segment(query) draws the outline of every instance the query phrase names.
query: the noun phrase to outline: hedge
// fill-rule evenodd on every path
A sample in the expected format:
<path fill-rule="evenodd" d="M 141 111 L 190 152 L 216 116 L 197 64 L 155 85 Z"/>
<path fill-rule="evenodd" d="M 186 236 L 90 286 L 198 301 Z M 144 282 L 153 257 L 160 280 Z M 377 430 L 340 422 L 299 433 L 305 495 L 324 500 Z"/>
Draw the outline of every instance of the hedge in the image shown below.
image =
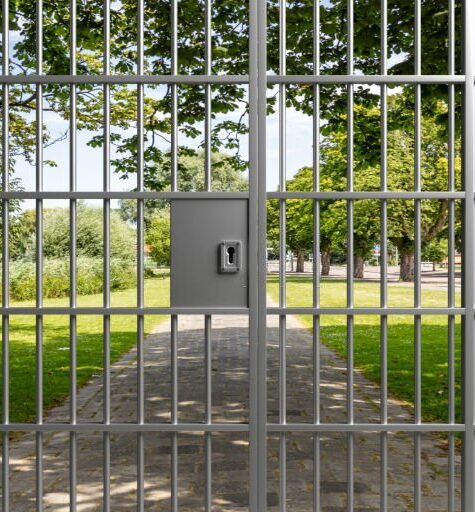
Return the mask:
<path fill-rule="evenodd" d="M 45 259 L 43 269 L 43 298 L 57 298 L 69 295 L 70 282 L 69 261 L 65 259 Z M 31 261 L 11 261 L 10 266 L 10 295 L 13 300 L 23 301 L 36 299 L 36 276 L 35 263 Z M 77 257 L 77 294 L 82 295 L 101 293 L 103 289 L 103 262 L 101 258 Z M 110 263 L 110 276 L 111 290 L 120 290 L 134 287 L 136 283 L 136 267 L 131 263 L 118 258 L 111 258 Z"/>

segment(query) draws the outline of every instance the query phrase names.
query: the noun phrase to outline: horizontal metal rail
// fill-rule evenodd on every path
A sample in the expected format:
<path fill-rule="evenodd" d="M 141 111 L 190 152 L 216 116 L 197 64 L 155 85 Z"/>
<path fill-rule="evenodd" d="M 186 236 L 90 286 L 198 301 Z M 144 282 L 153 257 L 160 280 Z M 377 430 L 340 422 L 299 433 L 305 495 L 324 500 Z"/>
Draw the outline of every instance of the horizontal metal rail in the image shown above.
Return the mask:
<path fill-rule="evenodd" d="M 43 191 L 39 192 L 33 191 L 10 191 L 8 192 L 0 192 L 0 200 L 19 199 L 25 200 L 32 199 L 70 199 L 74 200 L 89 199 L 134 199 L 138 200 L 143 199 L 161 199 L 165 200 L 170 199 L 224 199 L 228 200 L 233 199 L 247 199 L 250 195 L 246 192 L 175 192 L 153 191 L 86 191 Z"/>
<path fill-rule="evenodd" d="M 14 306 L 0 308 L 1 314 L 6 315 L 108 315 L 249 315 L 249 309 L 240 307 L 99 307 L 47 307 L 19 307 Z M 306 307 L 268 307 L 266 315 L 391 315 L 437 315 L 441 316 L 466 315 L 466 308 L 459 307 L 421 308 L 387 307 L 388 308 L 355 307 L 351 308 L 345 307 L 320 308 Z"/>
<path fill-rule="evenodd" d="M 111 423 L 44 423 L 40 424 L 30 423 L 11 423 L 0 425 L 0 432 L 136 432 L 249 432 L 249 424 L 245 423 Z M 288 422 L 284 424 L 266 424 L 267 432 L 410 432 L 465 432 L 465 424 L 415 423 L 387 423 L 383 424 L 373 423 L 321 423 L 317 424 L 311 423 L 294 423 Z"/>
<path fill-rule="evenodd" d="M 0 75 L 0 84 L 125 84 L 218 84 L 230 84 L 243 85 L 249 83 L 249 75 L 142 75 L 104 75 L 100 74 L 74 75 L 47 75 L 28 74 L 24 75 Z M 268 85 L 283 84 L 326 84 L 330 85 L 349 84 L 359 84 L 363 85 L 380 84 L 396 85 L 407 84 L 463 84 L 465 80 L 465 75 L 284 75 L 268 75 L 266 79 Z"/>
<path fill-rule="evenodd" d="M 291 192 L 270 192 L 266 195 L 268 199 L 304 199 L 327 200 L 342 200 L 346 199 L 357 200 L 372 199 L 376 200 L 389 199 L 405 199 L 409 200 L 414 199 L 464 199 L 466 196 L 465 192 L 435 191 L 389 191 L 385 192 L 379 191 L 339 191 L 317 192 L 305 192 L 293 191 Z"/>
<path fill-rule="evenodd" d="M 465 424 L 416 423 L 387 423 L 383 424 L 373 423 L 323 423 L 317 424 L 307 423 L 295 423 L 277 424 L 267 424 L 267 432 L 429 432 L 465 432 Z"/>
<path fill-rule="evenodd" d="M 317 308 L 309 307 L 288 307 L 284 308 L 276 307 L 271 307 L 267 309 L 268 315 L 359 315 L 407 315 L 411 316 L 418 315 L 440 315 L 444 316 L 453 315 L 466 315 L 466 308 L 426 308 L 422 307 L 416 308 L 392 307 L 377 307 L 373 308 L 369 307 L 333 307 L 329 308 L 321 307 Z"/>
<path fill-rule="evenodd" d="M 138 200 L 145 199 L 182 200 L 195 199 L 249 199 L 249 192 L 175 192 L 153 191 L 111 191 L 107 192 L 99 191 L 77 191 L 73 192 L 49 191 L 10 191 L 8 192 L 0 192 L 0 200 L 18 199 L 22 200 L 41 199 L 74 199 L 78 200 L 85 199 L 117 199 L 133 199 Z M 428 199 L 440 200 L 449 199 L 458 199 L 462 200 L 466 198 L 465 192 L 436 191 L 406 192 L 401 191 L 387 192 L 361 191 L 353 192 L 344 191 L 312 192 L 303 192 L 294 191 L 290 192 L 266 192 L 267 199 L 293 199 L 338 200 L 350 199 L 357 200 L 405 200 Z"/>
<path fill-rule="evenodd" d="M 149 315 L 249 315 L 249 309 L 241 307 L 175 307 L 173 308 L 167 307 L 69 307 L 4 307 L 0 308 L 1 314 L 16 315 L 117 315 L 132 315 L 136 316 Z"/>

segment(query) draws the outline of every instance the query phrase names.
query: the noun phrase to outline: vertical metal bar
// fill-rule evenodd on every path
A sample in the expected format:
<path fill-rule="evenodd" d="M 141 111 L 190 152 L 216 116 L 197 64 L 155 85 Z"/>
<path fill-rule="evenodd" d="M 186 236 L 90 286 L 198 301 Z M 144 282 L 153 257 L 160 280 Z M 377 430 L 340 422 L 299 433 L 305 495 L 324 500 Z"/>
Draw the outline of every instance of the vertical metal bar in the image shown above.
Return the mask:
<path fill-rule="evenodd" d="M 171 188 L 173 192 L 177 191 L 178 183 L 178 97 L 176 84 L 172 84 L 171 89 Z M 171 386 L 172 400 L 171 421 L 174 425 L 178 423 L 178 358 L 177 352 L 178 320 L 177 315 L 171 315 Z M 171 433 L 171 506 L 172 512 L 178 512 L 178 440 L 177 433 Z M 171 75 L 177 75 L 178 69 L 178 0 L 172 0 L 171 5 Z"/>
<path fill-rule="evenodd" d="M 36 421 L 39 426 L 43 423 L 43 315 L 36 315 Z M 36 307 L 41 308 L 43 304 L 43 199 L 36 199 Z M 43 88 L 42 84 L 37 84 L 36 89 L 36 192 L 43 191 Z M 43 432 L 36 432 L 36 512 L 42 512 L 43 508 Z M 37 30 L 36 39 L 37 75 L 43 75 L 43 0 L 36 0 L 36 24 Z"/>
<path fill-rule="evenodd" d="M 387 372 L 388 360 L 387 356 L 388 342 L 388 315 L 382 315 L 380 319 L 380 372 L 381 376 L 380 413 L 380 422 L 386 424 L 388 420 L 387 394 Z M 388 293 L 387 276 L 388 254 L 387 246 L 388 242 L 387 200 L 381 200 L 380 265 L 380 306 L 385 309 L 388 304 Z M 383 84 L 380 89 L 381 117 L 381 163 L 380 188 L 382 192 L 387 192 L 387 132 L 388 118 L 387 85 Z M 381 459 L 380 472 L 380 512 L 387 512 L 388 504 L 387 496 L 388 474 L 388 433 L 382 432 L 380 439 L 380 455 Z M 387 0 L 381 0 L 381 75 L 387 75 L 387 56 L 388 52 L 387 43 Z"/>
<path fill-rule="evenodd" d="M 348 315 L 347 320 L 347 422 L 351 424 L 354 422 L 354 413 L 353 406 L 354 398 L 353 394 L 354 368 L 354 315 Z M 353 218 L 354 204 L 352 200 L 347 200 L 347 307 L 351 309 L 354 305 L 354 253 Z M 347 191 L 353 191 L 354 139 L 354 86 L 350 83 L 347 88 Z M 354 460 L 354 435 L 350 431 L 347 435 L 348 441 L 347 466 L 347 511 L 352 512 L 354 505 L 354 476 L 353 472 Z M 348 0 L 347 7 L 347 75 L 352 75 L 354 71 L 353 67 L 354 47 L 354 0 Z"/>
<path fill-rule="evenodd" d="M 279 320 L 279 424 L 286 424 L 287 395 L 286 384 L 287 375 L 286 368 L 286 315 L 280 315 Z M 286 307 L 286 255 L 287 251 L 286 236 L 286 200 L 281 198 L 279 213 L 279 307 Z M 286 189 L 286 84 L 279 84 L 279 190 L 283 193 Z M 286 449 L 287 437 L 285 432 L 281 432 L 279 438 L 279 464 L 280 486 L 280 512 L 286 512 L 286 493 Z M 286 0 L 279 0 L 279 71 L 281 75 L 286 75 Z"/>
<path fill-rule="evenodd" d="M 422 322 L 420 315 L 414 315 L 414 357 L 415 379 L 414 408 L 414 420 L 416 424 L 421 423 L 421 339 Z M 414 235 L 414 308 L 421 307 L 421 200 L 415 200 Z M 415 91 L 414 136 L 414 191 L 421 191 L 421 85 L 416 83 Z M 414 511 L 419 512 L 421 509 L 421 486 L 422 482 L 421 467 L 421 433 L 415 433 L 414 440 Z M 415 0 L 415 24 L 414 31 L 415 35 L 414 54 L 415 67 L 414 74 L 421 75 L 421 0 Z"/>
<path fill-rule="evenodd" d="M 320 315 L 313 315 L 313 420 L 314 424 L 320 424 Z M 320 200 L 313 200 L 313 237 L 314 241 L 313 250 L 313 308 L 320 308 Z M 320 85 L 315 83 L 313 93 L 313 190 L 317 193 L 320 189 Z M 313 511 L 320 511 L 320 433 L 315 433 L 313 437 Z M 313 69 L 314 75 L 320 75 L 320 0 L 314 0 L 313 15 Z"/>
<path fill-rule="evenodd" d="M 103 320 L 103 423 L 109 426 L 111 419 L 111 397 L 110 374 L 110 354 L 111 320 L 110 315 L 104 314 Z M 110 230 L 110 199 L 103 199 L 103 241 L 104 245 L 103 260 L 103 304 L 104 308 L 110 307 L 110 259 L 111 253 Z M 103 191 L 108 192 L 110 188 L 110 84 L 103 84 L 103 139 Z M 110 512 L 111 441 L 109 432 L 104 432 L 103 437 L 103 512 Z M 103 72 L 105 76 L 110 75 L 110 0 L 104 0 L 103 9 L 104 15 L 103 53 L 104 51 Z"/>
<path fill-rule="evenodd" d="M 249 0 L 249 100 L 249 156 L 250 162 L 249 185 L 249 253 L 250 257 L 249 274 L 249 316 L 250 406 L 250 512 L 261 512 L 267 509 L 267 436 L 266 429 L 267 415 L 266 392 L 266 320 L 266 151 L 266 98 L 267 90 L 266 75 L 267 69 L 266 26 L 266 2 L 259 0 Z"/>
<path fill-rule="evenodd" d="M 178 98 L 177 85 L 172 83 L 171 88 L 171 190 L 174 191 L 178 190 L 178 174 L 177 170 L 178 166 Z M 171 0 L 171 75 L 178 75 L 178 32 L 178 0 Z"/>
<path fill-rule="evenodd" d="M 212 420 L 212 346 L 211 339 L 212 319 L 211 315 L 205 315 L 205 422 L 209 424 Z M 210 84 L 205 84 L 205 142 L 205 191 L 212 191 L 212 186 L 211 138 L 212 132 L 212 90 Z M 209 432 L 205 432 L 205 512 L 211 512 L 212 508 L 212 434 Z M 211 75 L 212 69 L 212 0 L 205 0 L 205 75 Z"/>
<path fill-rule="evenodd" d="M 9 338 L 9 314 L 2 314 L 2 423 L 7 424 L 9 423 Z M 4 308 L 8 308 L 9 304 L 9 200 L 4 200 L 2 204 L 2 235 L 3 239 L 2 248 L 2 302 Z M 3 115 L 2 126 L 2 187 L 4 191 L 9 191 L 9 173 L 10 169 L 9 148 L 9 84 L 4 84 L 2 90 Z M 2 511 L 6 512 L 10 511 L 9 500 L 9 434 L 4 431 L 2 449 Z M 9 75 L 9 0 L 3 0 L 3 24 L 2 28 L 3 44 L 2 72 L 4 76 Z"/>
<path fill-rule="evenodd" d="M 177 348 L 178 326 L 178 319 L 177 315 L 171 315 L 171 393 L 172 397 L 171 412 L 171 424 L 178 424 L 178 363 Z M 171 507 L 173 512 L 178 511 L 178 440 L 177 435 L 174 431 L 171 435 Z"/>
<path fill-rule="evenodd" d="M 451 314 L 448 318 L 448 420 L 450 424 L 455 423 L 455 317 Z M 450 200 L 448 206 L 448 307 L 455 307 L 455 201 Z M 455 86 L 450 83 L 449 89 L 448 120 L 449 124 L 448 145 L 448 191 L 455 191 Z M 455 512 L 455 435 L 450 432 L 448 440 L 448 512 Z M 448 15 L 449 31 L 448 37 L 449 45 L 448 74 L 455 75 L 455 0 L 449 0 L 449 11 Z"/>
<path fill-rule="evenodd" d="M 211 159 L 212 155 L 211 148 L 211 139 L 212 127 L 211 123 L 212 119 L 212 90 L 210 84 L 205 84 L 205 139 L 204 143 L 205 145 L 205 191 L 211 191 L 212 187 L 212 164 Z M 211 75 L 212 69 L 212 0 L 205 0 L 205 75 Z"/>
<path fill-rule="evenodd" d="M 145 395 L 144 384 L 144 315 L 137 315 L 137 423 L 144 424 Z M 137 306 L 141 309 L 144 305 L 144 199 L 138 199 L 137 204 Z M 140 192 L 144 190 L 144 84 L 137 84 L 137 190 Z M 143 512 L 144 508 L 144 432 L 139 432 L 137 438 L 137 512 Z M 137 74 L 142 75 L 144 71 L 144 0 L 139 0 L 137 6 L 137 26 L 138 30 L 137 43 Z"/>
<path fill-rule="evenodd" d="M 70 424 L 76 424 L 77 420 L 77 319 L 75 314 L 70 314 Z M 77 135 L 76 131 L 77 111 L 77 93 L 75 84 L 70 84 L 70 136 L 69 159 L 69 170 L 70 192 L 76 191 L 77 171 Z M 77 304 L 76 295 L 77 271 L 76 267 L 77 237 L 77 203 L 75 199 L 70 199 L 70 307 L 75 308 Z M 77 432 L 70 432 L 70 512 L 76 512 L 77 506 Z M 76 76 L 76 0 L 70 0 L 70 72 L 71 76 Z"/>
<path fill-rule="evenodd" d="M 474 406 L 475 394 L 475 358 L 474 341 L 475 335 L 474 312 L 474 289 L 475 285 L 474 264 L 475 255 L 474 238 L 475 223 L 474 182 L 474 174 L 475 156 L 474 152 L 475 104 L 474 80 L 475 74 L 474 62 L 475 50 L 475 3 L 467 0 L 463 3 L 464 25 L 464 47 L 463 52 L 465 81 L 463 110 L 464 114 L 463 127 L 463 173 L 466 196 L 464 208 L 464 239 L 463 282 L 463 304 L 468 313 L 464 318 L 463 331 L 463 420 L 465 424 L 465 430 L 463 448 L 463 510 L 470 511 L 475 509 L 475 492 L 473 483 L 475 472 L 475 441 L 474 432 L 475 410 Z"/>
<path fill-rule="evenodd" d="M 205 318 L 205 401 L 205 423 L 212 424 L 212 340 L 211 336 L 212 330 L 212 319 L 211 315 L 206 315 Z M 205 512 L 211 512 L 212 508 L 212 441 L 211 432 L 205 432 Z"/>

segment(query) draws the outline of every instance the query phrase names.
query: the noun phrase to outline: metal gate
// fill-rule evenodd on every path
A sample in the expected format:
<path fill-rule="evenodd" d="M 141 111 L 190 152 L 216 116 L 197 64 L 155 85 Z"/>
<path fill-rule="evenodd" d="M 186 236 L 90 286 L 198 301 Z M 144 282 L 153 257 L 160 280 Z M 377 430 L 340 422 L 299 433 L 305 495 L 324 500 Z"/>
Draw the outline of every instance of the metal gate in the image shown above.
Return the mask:
<path fill-rule="evenodd" d="M 294 433 L 312 436 L 312 452 L 305 455 L 313 464 L 312 510 L 321 510 L 322 486 L 320 466 L 320 444 L 322 436 L 340 433 L 346 456 L 346 510 L 355 510 L 355 439 L 362 433 L 379 437 L 380 496 L 375 509 L 388 510 L 388 435 L 405 433 L 413 439 L 413 510 L 422 511 L 422 442 L 425 434 L 447 434 L 448 458 L 447 511 L 456 510 L 456 462 L 459 434 L 462 441 L 462 510 L 475 511 L 474 308 L 475 296 L 474 111 L 475 5 L 470 1 L 463 2 L 464 34 L 463 38 L 464 74 L 456 75 L 455 0 L 446 1 L 449 17 L 449 68 L 446 75 L 422 75 L 421 24 L 422 0 L 414 0 L 414 72 L 409 75 L 388 75 L 387 34 L 388 1 L 381 0 L 380 73 L 370 76 L 354 73 L 354 0 L 347 0 L 347 72 L 343 75 L 321 74 L 319 46 L 320 34 L 320 0 L 314 0 L 312 12 L 314 47 L 309 49 L 314 72 L 303 75 L 286 74 L 286 2 L 279 0 L 279 74 L 270 74 L 267 69 L 267 6 L 265 0 L 249 0 L 249 72 L 244 75 L 213 75 L 211 48 L 213 0 L 203 0 L 205 31 L 204 74 L 180 75 L 178 61 L 178 0 L 170 0 L 171 30 L 171 73 L 164 76 L 144 73 L 144 0 L 137 0 L 136 74 L 124 75 L 110 73 L 110 0 L 104 0 L 104 57 L 102 70 L 97 75 L 78 74 L 76 58 L 76 0 L 70 1 L 70 74 L 62 75 L 43 74 L 43 0 L 36 0 L 37 33 L 35 74 L 10 73 L 9 15 L 13 6 L 3 0 L 2 141 L 3 186 L 0 194 L 3 209 L 2 298 L 2 448 L 2 511 L 10 511 L 11 451 L 17 440 L 10 438 L 13 432 L 30 432 L 36 434 L 36 510 L 43 510 L 43 463 L 44 435 L 55 432 L 69 435 L 69 510 L 77 511 L 77 439 L 79 434 L 102 433 L 103 496 L 100 509 L 111 510 L 111 434 L 136 432 L 137 510 L 145 510 L 144 436 L 150 433 L 170 434 L 170 509 L 179 511 L 179 435 L 190 431 L 204 434 L 204 510 L 222 510 L 213 501 L 212 435 L 222 432 L 246 433 L 249 441 L 249 510 L 256 512 L 268 509 L 268 440 L 278 439 L 278 509 L 286 510 L 288 440 Z M 176 201 L 193 198 L 197 200 L 248 199 L 248 242 L 249 292 L 248 307 L 147 307 L 144 302 L 144 204 L 149 198 Z M 79 307 L 74 292 L 67 307 L 44 307 L 42 293 L 42 216 L 44 201 L 54 199 L 68 200 L 70 215 L 70 281 L 73 292 L 77 285 L 76 263 L 77 210 L 80 199 L 101 200 L 104 218 L 104 288 L 102 307 Z M 212 192 L 211 170 L 212 87 L 221 84 L 248 86 L 249 101 L 249 192 Z M 249 316 L 249 421 L 245 423 L 214 422 L 212 415 L 213 384 L 211 358 L 212 316 L 238 314 Z M 446 191 L 424 191 L 421 182 L 421 89 L 424 84 L 446 84 L 449 92 L 449 181 Z M 424 200 L 448 200 L 449 220 L 448 307 L 423 307 L 421 299 L 421 205 Z M 289 307 L 286 303 L 286 202 L 294 199 L 312 201 L 314 248 L 312 307 Z M 171 191 L 164 192 L 147 191 L 144 182 L 144 92 L 147 84 L 171 85 Z M 57 423 L 43 422 L 43 322 L 47 315 L 68 315 L 70 328 L 70 420 Z M 79 315 L 100 315 L 103 319 L 104 374 L 103 422 L 79 422 L 76 414 L 77 322 Z M 132 199 L 137 205 L 137 296 L 134 308 L 110 305 L 110 226 L 111 200 Z M 179 192 L 178 182 L 178 87 L 185 85 L 202 86 L 205 92 L 205 183 L 203 192 Z M 137 189 L 127 193 L 110 190 L 110 88 L 124 84 L 137 88 Z M 9 305 L 9 204 L 15 200 L 34 200 L 36 209 L 36 303 L 30 307 Z M 422 422 L 421 331 L 424 317 L 439 315 L 448 321 L 449 413 L 446 423 Z M 353 177 L 354 89 L 358 84 L 380 88 L 381 128 L 381 178 L 379 191 L 355 190 Z M 36 86 L 36 185 L 33 191 L 13 190 L 9 180 L 9 89 L 17 83 Z M 286 91 L 289 86 L 309 86 L 313 92 L 313 191 L 286 191 Z M 376 307 L 358 307 L 354 301 L 354 204 L 360 200 L 378 200 L 381 210 L 381 245 L 380 305 Z M 76 91 L 83 83 L 103 86 L 104 146 L 103 191 L 78 191 Z M 205 422 L 179 422 L 178 383 L 178 319 L 180 315 L 200 315 L 204 317 Z M 33 424 L 10 422 L 9 327 L 11 318 L 20 315 L 36 319 L 36 420 Z M 43 191 L 43 89 L 53 83 L 69 87 L 70 138 L 69 155 L 69 192 Z M 170 422 L 150 422 L 145 419 L 144 380 L 144 318 L 149 315 L 167 315 L 170 319 L 171 391 Z M 390 307 L 388 300 L 388 207 L 393 200 L 414 201 L 415 282 L 413 307 Z M 414 88 L 414 191 L 390 191 L 387 179 L 388 87 L 411 84 Z M 137 378 L 137 415 L 128 423 L 111 422 L 110 352 L 111 320 L 116 315 L 136 316 Z M 320 87 L 340 86 L 347 96 L 347 169 L 345 190 L 320 191 Z M 345 200 L 347 213 L 346 236 L 346 303 L 345 307 L 322 306 L 320 299 L 320 208 L 323 201 Z M 414 414 L 412 422 L 388 421 L 388 325 L 393 314 L 414 318 Z M 287 323 L 289 315 L 307 315 L 313 318 L 312 392 L 313 414 L 310 422 L 287 421 Z M 346 420 L 337 424 L 322 422 L 320 401 L 321 325 L 327 315 L 340 315 L 346 319 Z M 380 399 L 379 422 L 357 422 L 354 405 L 355 376 L 354 351 L 355 316 L 375 315 L 380 318 Z M 266 205 L 269 200 L 278 200 L 280 229 L 279 304 L 268 306 L 266 295 Z M 267 93 L 270 86 L 278 88 L 279 120 L 279 191 L 269 192 L 266 186 L 266 160 Z M 278 316 L 278 421 L 270 422 L 267 411 L 267 320 Z M 463 423 L 455 422 L 455 317 L 463 318 Z M 463 190 L 455 189 L 455 87 L 463 88 Z M 463 203 L 463 301 L 459 307 L 455 300 L 455 202 Z"/>

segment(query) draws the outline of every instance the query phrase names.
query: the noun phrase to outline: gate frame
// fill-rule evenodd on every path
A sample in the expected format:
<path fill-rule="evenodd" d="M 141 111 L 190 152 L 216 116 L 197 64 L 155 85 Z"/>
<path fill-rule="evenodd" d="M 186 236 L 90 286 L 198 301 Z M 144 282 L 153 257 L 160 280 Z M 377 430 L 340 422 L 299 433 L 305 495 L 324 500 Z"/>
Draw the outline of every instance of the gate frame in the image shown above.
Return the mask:
<path fill-rule="evenodd" d="M 463 510 L 475 511 L 475 351 L 474 347 L 475 327 L 475 185 L 474 180 L 475 104 L 475 4 L 470 0 L 463 1 L 464 35 L 464 75 L 455 75 L 454 0 L 448 0 L 450 19 L 448 75 L 421 75 L 421 0 L 415 0 L 415 74 L 406 76 L 387 75 L 387 33 L 384 27 L 381 34 L 381 47 L 384 55 L 380 76 L 353 75 L 353 23 L 348 26 L 348 69 L 346 75 L 319 75 L 319 47 L 314 43 L 314 75 L 287 75 L 285 67 L 285 23 L 280 27 L 280 75 L 267 75 L 266 56 L 266 0 L 249 0 L 249 74 L 240 76 L 212 76 L 211 36 L 211 0 L 206 0 L 206 51 L 204 75 L 178 76 L 177 26 L 178 0 L 171 0 L 172 26 L 172 67 L 170 76 L 144 75 L 143 0 L 138 0 L 138 51 L 137 74 L 133 76 L 110 75 L 110 0 L 104 0 L 104 75 L 77 75 L 75 58 L 76 0 L 71 0 L 71 71 L 65 76 L 44 75 L 42 67 L 42 0 L 36 0 L 38 19 L 37 57 L 38 61 L 36 75 L 9 75 L 9 0 L 3 0 L 3 57 L 2 66 L 3 126 L 2 169 L 9 169 L 9 89 L 11 84 L 36 84 L 38 99 L 42 98 L 43 86 L 51 83 L 69 85 L 71 92 L 70 192 L 44 192 L 43 185 L 42 129 L 37 130 L 36 188 L 34 192 L 10 191 L 9 172 L 2 172 L 3 251 L 2 288 L 3 409 L 0 430 L 3 438 L 2 469 L 2 503 L 4 512 L 9 512 L 9 432 L 36 432 L 37 466 L 37 510 L 42 511 L 43 432 L 70 432 L 70 482 L 71 512 L 76 511 L 76 438 L 78 432 L 101 431 L 104 437 L 104 511 L 110 510 L 110 433 L 137 431 L 137 509 L 144 510 L 144 432 L 170 432 L 172 444 L 172 511 L 178 510 L 178 432 L 200 431 L 205 434 L 206 475 L 205 510 L 212 510 L 211 432 L 248 432 L 250 444 L 250 510 L 260 512 L 266 510 L 267 490 L 266 445 L 268 433 L 279 433 L 281 450 L 281 511 L 285 510 L 285 449 L 287 432 L 308 432 L 314 434 L 314 511 L 319 509 L 319 433 L 345 432 L 348 437 L 348 511 L 353 509 L 353 435 L 362 432 L 378 432 L 381 436 L 381 510 L 387 510 L 387 434 L 392 431 L 413 433 L 415 440 L 415 511 L 421 510 L 421 478 L 420 437 L 423 432 L 449 432 L 449 510 L 454 510 L 454 437 L 457 432 L 464 433 L 463 458 Z M 348 93 L 348 112 L 352 112 L 352 93 L 354 84 L 373 84 L 382 87 L 382 120 L 387 115 L 386 98 L 388 84 L 414 84 L 416 92 L 416 134 L 420 134 L 420 90 L 423 83 L 448 84 L 453 109 L 455 84 L 464 85 L 463 192 L 455 191 L 453 182 L 447 192 L 423 192 L 420 187 L 420 144 L 416 144 L 415 187 L 414 192 L 389 192 L 383 178 L 380 192 L 355 192 L 352 187 L 352 116 L 348 115 L 348 182 L 346 192 L 320 192 L 318 184 L 319 149 L 314 149 L 314 192 L 286 192 L 285 187 L 285 155 L 282 149 L 285 139 L 285 114 L 281 112 L 281 130 L 280 187 L 278 192 L 266 192 L 266 97 L 268 85 L 279 85 L 283 105 L 286 84 L 311 84 L 315 90 L 314 142 L 319 142 L 319 86 L 325 84 L 346 86 Z M 281 250 L 285 245 L 285 200 L 294 198 L 314 200 L 315 230 L 315 253 L 319 253 L 319 200 L 346 199 L 348 207 L 348 255 L 352 256 L 352 201 L 359 199 L 381 199 L 382 240 L 387 240 L 387 201 L 391 199 L 414 199 L 416 207 L 416 268 L 415 303 L 413 308 L 387 308 L 387 272 L 382 268 L 380 308 L 358 308 L 353 305 L 352 257 L 348 266 L 347 306 L 343 308 L 321 308 L 319 302 L 318 284 L 319 276 L 318 258 L 314 258 L 314 303 L 312 308 L 290 308 L 285 305 L 285 285 L 281 286 L 279 307 L 266 307 L 266 200 L 279 199 L 281 206 Z M 152 198 L 175 199 L 249 197 L 249 308 L 147 308 L 143 300 L 143 261 L 144 201 Z M 83 198 L 103 200 L 104 221 L 104 307 L 78 308 L 74 292 L 68 308 L 44 308 L 42 298 L 42 212 L 44 199 L 66 199 L 70 201 L 71 243 L 71 288 L 75 291 L 76 225 L 76 202 Z M 110 170 L 110 85 L 133 84 L 137 85 L 138 187 L 137 192 L 111 192 L 109 172 L 104 172 L 103 192 L 77 192 L 76 187 L 76 86 L 85 83 L 103 84 L 104 89 L 104 170 Z M 268 314 L 280 317 L 280 354 L 285 362 L 285 319 L 289 314 L 310 314 L 314 317 L 315 410 L 312 424 L 286 423 L 285 398 L 285 368 L 281 363 L 281 402 L 279 423 L 268 423 L 266 407 L 266 322 Z M 455 307 L 452 294 L 447 308 L 423 308 L 420 302 L 420 205 L 422 199 L 448 199 L 451 206 L 449 222 L 453 229 L 454 200 L 464 200 L 463 307 Z M 453 412 L 448 423 L 430 424 L 421 422 L 420 351 L 422 317 L 427 314 L 447 316 L 451 333 L 455 316 L 463 317 L 463 423 L 457 425 Z M 213 314 L 249 314 L 250 400 L 250 424 L 213 424 L 211 414 L 211 343 Z M 249 85 L 249 193 L 211 193 L 211 84 Z M 353 317 L 358 314 L 380 315 L 381 321 L 382 365 L 382 415 L 380 424 L 355 424 L 352 413 Z M 341 314 L 348 318 L 348 421 L 344 424 L 324 424 L 319 421 L 319 327 L 320 315 Z M 172 84 L 172 192 L 146 192 L 143 181 L 143 104 L 145 84 Z M 201 424 L 187 424 L 178 422 L 177 379 L 177 319 L 179 314 L 197 314 L 205 316 L 206 402 L 206 421 Z M 43 424 L 42 368 L 43 316 L 49 314 L 62 314 L 70 317 L 71 379 L 71 419 L 69 423 Z M 204 85 L 206 94 L 205 133 L 205 193 L 177 193 L 177 88 L 179 84 Z M 83 314 L 102 315 L 104 320 L 104 424 L 76 423 L 76 318 Z M 387 318 L 394 314 L 415 316 L 415 424 L 387 423 L 387 392 Z M 137 201 L 138 271 L 137 308 L 110 307 L 109 273 L 110 237 L 110 200 L 130 197 Z M 37 295 L 35 307 L 9 307 L 9 264 L 8 224 L 9 200 L 32 199 L 36 201 L 37 239 Z M 132 314 L 137 317 L 138 383 L 138 411 L 136 424 L 110 423 L 110 317 L 117 314 Z M 171 315 L 172 383 L 172 419 L 170 424 L 144 423 L 144 315 Z M 9 415 L 9 316 L 26 314 L 36 317 L 36 336 L 37 416 L 35 424 L 10 423 Z M 315 0 L 314 23 L 315 42 L 319 33 L 319 0 Z M 381 0 L 383 28 L 387 23 L 387 0 Z M 43 111 L 38 100 L 36 115 L 38 126 L 42 127 Z M 348 17 L 352 21 L 354 0 L 348 0 Z M 382 146 L 386 144 L 387 130 L 382 122 Z M 385 179 L 386 159 L 384 150 L 381 165 Z M 387 248 L 381 244 L 383 261 L 387 261 Z M 450 115 L 452 144 L 454 117 Z M 280 277 L 286 278 L 281 261 Z M 281 22 L 285 22 L 285 10 L 281 11 Z M 451 234 L 451 252 L 455 245 Z"/>

